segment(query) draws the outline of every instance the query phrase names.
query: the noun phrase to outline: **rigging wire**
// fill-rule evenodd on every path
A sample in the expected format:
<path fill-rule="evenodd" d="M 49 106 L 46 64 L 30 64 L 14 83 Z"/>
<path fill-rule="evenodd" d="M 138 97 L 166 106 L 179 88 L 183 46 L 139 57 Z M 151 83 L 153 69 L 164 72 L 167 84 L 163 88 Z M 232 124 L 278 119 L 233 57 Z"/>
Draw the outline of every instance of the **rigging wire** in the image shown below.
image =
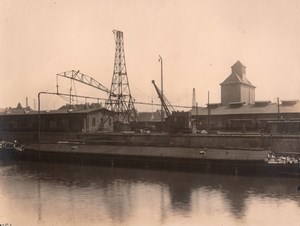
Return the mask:
<path fill-rule="evenodd" d="M 71 81 L 70 94 L 63 94 L 58 92 L 58 75 L 57 78 L 57 86 L 55 87 L 56 91 L 56 93 L 51 93 L 60 96 L 64 95 L 63 96 L 65 97 L 61 99 L 63 99 L 67 102 L 68 100 L 72 105 L 72 98 L 74 101 L 74 96 L 76 99 L 77 104 L 79 102 L 78 99 L 79 98 L 83 98 L 85 99 L 84 102 L 82 101 L 81 103 L 86 103 L 87 99 L 92 99 L 97 100 L 98 103 L 100 99 L 106 102 L 109 99 L 107 98 L 92 97 L 77 95 L 77 92 L 75 84 L 75 80 L 71 79 Z M 151 97 L 147 95 L 144 95 L 148 98 L 152 100 L 149 102 L 138 101 L 134 101 L 134 104 L 149 106 L 152 106 L 152 110 L 153 108 L 153 106 L 159 106 L 160 108 L 161 104 L 162 103 L 153 103 L 153 93 L 151 93 Z M 179 108 L 183 108 L 190 109 L 193 107 L 189 106 L 177 105 L 171 105 L 174 107 Z M 138 88 L 136 87 L 133 88 L 137 90 L 137 91 L 144 94 L 144 92 Z M 75 95 L 72 94 L 72 83 L 73 81 Z M 126 101 L 124 102 L 128 102 L 130 101 Z"/>
<path fill-rule="evenodd" d="M 100 100 L 106 101 L 107 99 L 108 98 L 93 97 L 77 95 L 77 94 L 75 95 L 71 94 L 71 98 L 81 98 L 86 100 L 87 99 L 91 99 L 99 101 Z M 156 106 L 161 106 L 161 104 L 159 103 L 153 103 L 153 99 L 151 102 L 135 101 L 134 103 L 139 105 Z M 54 93 L 53 94 L 53 95 L 57 95 L 61 98 L 67 102 L 69 100 L 70 94 Z M 189 106 L 177 105 L 172 105 L 173 107 L 182 108 L 187 108 L 189 109 L 193 107 Z M 82 103 L 85 101 L 78 101 Z"/>

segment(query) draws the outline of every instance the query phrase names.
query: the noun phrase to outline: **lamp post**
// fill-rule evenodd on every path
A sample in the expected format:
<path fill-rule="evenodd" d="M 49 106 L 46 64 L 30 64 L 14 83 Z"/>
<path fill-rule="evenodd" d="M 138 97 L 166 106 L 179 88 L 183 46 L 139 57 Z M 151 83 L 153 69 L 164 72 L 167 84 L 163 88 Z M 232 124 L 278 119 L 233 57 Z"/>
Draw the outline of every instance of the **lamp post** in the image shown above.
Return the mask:
<path fill-rule="evenodd" d="M 159 60 L 158 60 L 161 64 L 161 92 L 162 98 L 164 98 L 163 91 L 163 60 L 161 56 L 159 54 Z M 161 121 L 163 124 L 163 119 L 164 115 L 163 110 L 163 104 L 161 104 Z"/>
<path fill-rule="evenodd" d="M 208 102 L 207 106 L 208 112 L 208 119 L 207 126 L 208 124 L 207 128 L 207 132 L 209 132 L 210 131 L 211 119 L 210 102 L 210 93 L 208 90 Z"/>
<path fill-rule="evenodd" d="M 39 160 L 40 158 L 40 135 L 41 131 L 40 118 L 41 118 L 40 115 L 41 114 L 40 111 L 40 95 L 44 92 L 39 92 L 38 95 L 38 148 Z"/>
<path fill-rule="evenodd" d="M 277 97 L 277 108 L 278 120 L 280 120 L 280 106 L 279 97 Z"/>

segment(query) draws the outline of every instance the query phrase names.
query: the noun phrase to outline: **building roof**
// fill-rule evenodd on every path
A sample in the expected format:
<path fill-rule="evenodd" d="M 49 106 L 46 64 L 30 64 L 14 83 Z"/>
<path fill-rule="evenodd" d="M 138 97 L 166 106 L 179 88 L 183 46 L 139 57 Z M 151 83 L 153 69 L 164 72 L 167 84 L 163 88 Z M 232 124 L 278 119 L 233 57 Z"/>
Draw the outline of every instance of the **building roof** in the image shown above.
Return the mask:
<path fill-rule="evenodd" d="M 231 73 L 220 85 L 237 84 L 243 84 L 251 87 L 256 88 L 246 77 L 245 75 L 245 71 L 246 67 L 239 61 L 238 61 L 230 68 L 232 68 L 232 72 Z"/>
<path fill-rule="evenodd" d="M 104 108 L 93 108 L 79 109 L 75 109 L 75 110 L 72 108 L 69 109 L 65 108 L 60 109 L 56 110 L 45 111 L 41 111 L 40 114 L 44 115 L 49 114 L 47 115 L 62 114 L 83 114 L 95 112 L 101 111 L 105 111 L 110 112 L 108 109 Z M 7 112 L 0 112 L 0 115 L 37 115 L 38 113 L 38 111 L 31 111 L 27 112 L 21 111 L 15 112 L 11 112 L 5 111 Z"/>
<path fill-rule="evenodd" d="M 237 107 L 231 106 L 221 106 L 213 108 L 210 108 L 211 115 L 228 115 L 249 114 L 272 114 L 278 113 L 278 107 L 277 103 L 268 103 L 270 104 L 262 105 L 257 105 L 253 104 L 247 105 L 242 105 Z M 281 104 L 279 105 L 279 109 L 280 113 L 300 113 L 300 102 L 298 101 L 293 105 L 285 105 Z M 198 112 L 195 107 L 191 110 L 191 114 L 195 116 L 196 115 L 208 115 L 208 108 L 204 107 L 198 107 Z"/>
<path fill-rule="evenodd" d="M 0 111 L 0 114 L 25 114 L 34 112 L 35 111 L 30 108 L 31 107 L 21 108 L 23 107 L 19 108 L 14 108 L 8 107 L 10 108 L 7 108 L 2 111 Z"/>
<path fill-rule="evenodd" d="M 102 108 L 102 105 L 99 103 L 93 103 L 89 104 L 70 104 L 72 105 L 68 104 L 64 105 L 57 110 L 67 110 L 69 111 L 71 109 L 75 111 L 85 110 L 89 109 L 93 109 Z"/>
<path fill-rule="evenodd" d="M 239 77 L 237 73 L 233 72 L 219 85 L 235 84 L 242 84 L 253 87 L 253 88 L 257 88 L 244 76 L 243 80 L 240 76 Z"/>
<path fill-rule="evenodd" d="M 109 111 L 109 110 L 101 106 L 103 105 L 98 103 L 94 103 L 88 104 L 89 103 L 85 104 L 71 104 L 73 105 L 67 104 L 61 107 L 57 110 L 54 110 L 47 112 L 51 114 L 68 113 L 90 113 L 96 111 Z"/>
<path fill-rule="evenodd" d="M 72 107 L 71 109 L 62 109 L 47 111 L 48 112 L 44 111 L 41 113 L 46 114 L 46 113 L 51 114 L 64 114 L 68 113 L 71 114 L 69 113 L 75 114 L 86 113 L 90 113 L 100 111 L 105 111 L 110 112 L 108 109 L 104 108 L 95 108 L 79 109 L 75 109 L 75 111 Z"/>
<path fill-rule="evenodd" d="M 237 61 L 233 66 L 232 64 L 232 68 L 246 68 L 246 66 L 242 64 L 238 59 Z"/>

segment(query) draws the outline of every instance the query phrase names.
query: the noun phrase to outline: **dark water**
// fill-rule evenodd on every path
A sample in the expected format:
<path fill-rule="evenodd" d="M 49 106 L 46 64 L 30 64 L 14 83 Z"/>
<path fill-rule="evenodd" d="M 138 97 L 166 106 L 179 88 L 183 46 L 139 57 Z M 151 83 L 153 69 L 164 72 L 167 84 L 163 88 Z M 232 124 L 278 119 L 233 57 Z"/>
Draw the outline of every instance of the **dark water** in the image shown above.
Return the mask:
<path fill-rule="evenodd" d="M 15 163 L 6 163 L 0 162 L 0 224 L 23 225 L 187 225 L 300 225 L 300 191 L 296 190 L 300 183 L 300 179 L 288 178 L 246 177 L 222 175 L 215 175 L 132 169 L 110 168 L 56 164 L 23 162 Z"/>

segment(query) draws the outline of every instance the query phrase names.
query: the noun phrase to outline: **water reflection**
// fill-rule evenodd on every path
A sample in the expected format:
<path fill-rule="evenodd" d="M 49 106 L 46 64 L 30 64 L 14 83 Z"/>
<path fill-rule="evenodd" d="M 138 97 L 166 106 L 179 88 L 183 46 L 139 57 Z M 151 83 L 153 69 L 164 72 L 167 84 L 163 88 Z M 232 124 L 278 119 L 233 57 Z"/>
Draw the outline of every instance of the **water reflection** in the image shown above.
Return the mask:
<path fill-rule="evenodd" d="M 269 199 L 278 202 L 289 202 L 296 203 L 297 212 L 300 210 L 300 195 L 296 188 L 299 184 L 299 179 L 287 178 L 245 177 L 222 175 L 214 175 L 190 173 L 117 168 L 107 168 L 91 166 L 83 166 L 29 162 L 7 163 L 0 162 L 0 202 L 3 215 L 10 223 L 25 223 L 57 225 L 82 223 L 91 225 L 100 223 L 107 224 L 138 225 L 172 224 L 174 220 L 191 219 L 190 223 L 196 223 L 198 215 L 205 216 L 215 214 L 227 223 L 239 224 L 247 219 L 247 215 L 253 212 L 252 203 L 269 203 Z M 16 220 L 16 215 L 4 210 L 5 205 L 14 208 L 19 214 Z M 208 223 L 213 219 L 208 218 Z"/>

